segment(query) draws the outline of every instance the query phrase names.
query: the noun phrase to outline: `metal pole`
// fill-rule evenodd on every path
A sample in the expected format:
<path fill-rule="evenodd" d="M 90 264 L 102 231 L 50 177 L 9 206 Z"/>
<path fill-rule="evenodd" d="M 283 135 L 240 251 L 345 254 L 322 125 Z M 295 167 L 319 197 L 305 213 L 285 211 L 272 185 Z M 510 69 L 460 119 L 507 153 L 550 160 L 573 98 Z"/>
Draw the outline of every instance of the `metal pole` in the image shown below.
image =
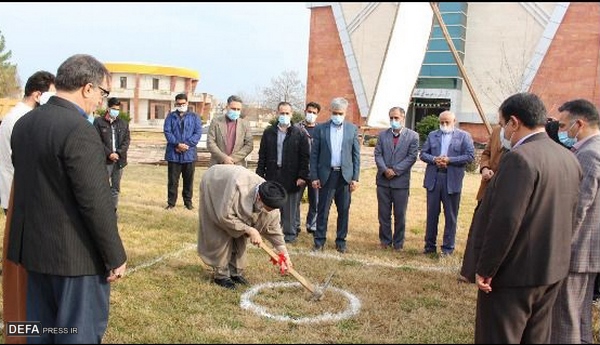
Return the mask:
<path fill-rule="evenodd" d="M 458 53 L 448 32 L 438 8 L 437 3 L 433 2 L 430 2 L 433 12 L 453 55 L 456 63 L 466 84 L 472 98 L 482 120 L 485 125 L 488 132 L 490 135 L 492 132 L 492 128 L 487 119 L 485 115 L 482 107 L 468 78 L 466 71 Z"/>

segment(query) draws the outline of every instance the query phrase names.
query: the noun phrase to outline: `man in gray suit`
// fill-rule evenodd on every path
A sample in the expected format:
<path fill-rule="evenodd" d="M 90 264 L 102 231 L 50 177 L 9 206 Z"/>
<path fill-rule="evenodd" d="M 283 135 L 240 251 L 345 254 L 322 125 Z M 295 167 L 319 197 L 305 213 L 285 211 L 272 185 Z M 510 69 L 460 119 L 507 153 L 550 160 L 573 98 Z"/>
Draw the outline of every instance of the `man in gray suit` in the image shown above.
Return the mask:
<path fill-rule="evenodd" d="M 559 140 L 571 148 L 580 164 L 584 173 L 580 188 L 579 201 L 576 212 L 576 218 L 571 245 L 571 253 L 569 275 L 562 285 L 553 309 L 553 317 L 551 342 L 557 344 L 582 343 L 593 343 L 592 320 L 592 302 L 595 278 L 600 271 L 600 141 L 599 114 L 594 104 L 587 100 L 577 99 L 564 103 L 559 109 Z"/>
<path fill-rule="evenodd" d="M 455 240 L 458 214 L 463 181 L 466 165 L 474 160 L 474 147 L 472 139 L 468 132 L 455 128 L 456 117 L 451 111 L 444 111 L 439 115 L 440 129 L 432 132 L 428 136 L 421 150 L 420 159 L 427 164 L 423 185 L 427 190 L 427 215 L 424 254 L 436 253 L 436 246 L 440 208 L 441 203 L 444 209 L 445 225 L 441 251 L 442 255 L 451 255 L 455 248 Z"/>
<path fill-rule="evenodd" d="M 477 284 L 478 288 L 475 328 L 475 343 L 549 343 L 552 323 L 552 309 L 561 285 L 568 273 L 571 249 L 571 240 L 581 176 L 581 168 L 574 155 L 549 138 L 545 130 L 546 110 L 540 98 L 532 93 L 518 93 L 507 98 L 499 107 L 499 123 L 502 127 L 500 136 L 504 147 L 510 151 L 504 153 L 497 172 L 490 181 L 483 199 L 473 218 L 472 233 L 467 246 L 473 245 L 472 258 L 476 274 L 466 277 Z"/>
<path fill-rule="evenodd" d="M 394 107 L 389 110 L 389 115 L 391 128 L 380 132 L 377 141 L 374 151 L 374 157 L 377 168 L 376 183 L 377 189 L 379 232 L 380 248 L 385 249 L 393 245 L 393 250 L 402 250 L 405 236 L 405 218 L 409 194 L 411 169 L 417 160 L 419 139 L 418 133 L 405 127 L 405 110 L 400 107 Z M 394 230 L 392 235 L 391 221 L 392 209 L 394 216 Z"/>
<path fill-rule="evenodd" d="M 313 188 L 319 189 L 318 204 L 317 229 L 314 234 L 314 251 L 322 250 L 325 243 L 329 211 L 332 201 L 335 200 L 338 216 L 337 220 L 336 247 L 337 252 L 343 253 L 347 252 L 346 239 L 348 231 L 349 212 L 351 200 L 351 193 L 357 189 L 360 170 L 360 145 L 358 141 L 358 128 L 353 124 L 344 121 L 348 106 L 348 101 L 341 97 L 333 99 L 330 105 L 331 120 L 321 124 L 315 128 L 311 150 L 309 167 L 310 171 L 310 178 Z"/>

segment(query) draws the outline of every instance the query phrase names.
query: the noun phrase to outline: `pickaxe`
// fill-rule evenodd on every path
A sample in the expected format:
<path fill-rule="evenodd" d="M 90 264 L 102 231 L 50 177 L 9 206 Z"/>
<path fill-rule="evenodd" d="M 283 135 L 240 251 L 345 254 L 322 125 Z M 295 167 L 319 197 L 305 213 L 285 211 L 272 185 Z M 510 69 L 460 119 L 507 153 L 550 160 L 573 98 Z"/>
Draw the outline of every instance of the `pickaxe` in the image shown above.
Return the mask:
<path fill-rule="evenodd" d="M 308 290 L 311 294 L 310 301 L 320 301 L 324 296 L 324 290 L 328 287 L 335 272 L 331 273 L 325 282 L 321 287 L 316 287 L 301 275 L 292 267 L 288 267 L 287 271 L 297 280 L 301 283 L 302 286 Z M 279 262 L 279 257 L 269 246 L 262 241 L 259 246 L 268 254 L 274 262 Z"/>

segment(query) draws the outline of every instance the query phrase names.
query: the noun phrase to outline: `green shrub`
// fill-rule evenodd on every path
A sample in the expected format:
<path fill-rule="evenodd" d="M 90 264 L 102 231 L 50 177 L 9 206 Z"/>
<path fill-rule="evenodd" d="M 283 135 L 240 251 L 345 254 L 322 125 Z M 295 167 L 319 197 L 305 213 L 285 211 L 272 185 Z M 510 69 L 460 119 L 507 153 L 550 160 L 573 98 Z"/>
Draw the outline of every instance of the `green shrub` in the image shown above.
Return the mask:
<path fill-rule="evenodd" d="M 368 139 L 366 143 L 366 146 L 371 147 L 375 147 L 377 143 L 377 137 L 373 137 L 373 138 Z"/>
<path fill-rule="evenodd" d="M 415 130 L 419 135 L 420 143 L 423 144 L 427 138 L 428 134 L 435 130 L 439 129 L 439 119 L 437 115 L 429 115 L 421 119 L 415 126 Z"/>

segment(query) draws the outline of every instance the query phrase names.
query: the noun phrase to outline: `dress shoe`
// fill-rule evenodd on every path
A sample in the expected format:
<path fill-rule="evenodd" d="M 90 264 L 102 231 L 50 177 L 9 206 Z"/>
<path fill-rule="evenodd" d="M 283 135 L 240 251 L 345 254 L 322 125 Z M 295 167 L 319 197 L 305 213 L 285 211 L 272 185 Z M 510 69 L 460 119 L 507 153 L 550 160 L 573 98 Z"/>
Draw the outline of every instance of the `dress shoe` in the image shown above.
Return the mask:
<path fill-rule="evenodd" d="M 336 250 L 340 253 L 344 254 L 345 252 L 346 254 L 348 250 L 346 246 L 336 246 Z"/>
<path fill-rule="evenodd" d="M 194 209 L 193 205 L 189 204 L 185 205 L 185 207 L 189 210 L 193 210 Z"/>
<path fill-rule="evenodd" d="M 227 278 L 215 278 L 214 280 L 215 284 L 228 289 L 235 289 L 235 285 L 234 281 L 230 278 L 229 277 Z"/>
<path fill-rule="evenodd" d="M 384 250 L 388 249 L 390 245 L 384 244 L 385 243 L 380 243 L 379 246 L 380 249 Z"/>
<path fill-rule="evenodd" d="M 433 250 L 429 249 L 425 249 L 423 252 L 423 254 L 427 255 L 430 254 L 436 254 L 436 250 L 434 248 Z"/>
<path fill-rule="evenodd" d="M 312 249 L 313 252 L 323 251 L 324 250 L 323 247 L 324 246 L 314 245 Z"/>
<path fill-rule="evenodd" d="M 292 238 L 294 239 L 286 239 L 284 240 L 286 244 L 294 244 L 297 240 L 297 238 Z"/>
<path fill-rule="evenodd" d="M 173 205 L 168 205 L 164 208 L 167 210 L 173 209 L 175 206 Z"/>
<path fill-rule="evenodd" d="M 231 278 L 231 282 L 232 280 L 235 284 L 244 285 L 250 285 L 248 281 L 244 276 L 240 275 L 236 276 L 232 276 Z"/>

